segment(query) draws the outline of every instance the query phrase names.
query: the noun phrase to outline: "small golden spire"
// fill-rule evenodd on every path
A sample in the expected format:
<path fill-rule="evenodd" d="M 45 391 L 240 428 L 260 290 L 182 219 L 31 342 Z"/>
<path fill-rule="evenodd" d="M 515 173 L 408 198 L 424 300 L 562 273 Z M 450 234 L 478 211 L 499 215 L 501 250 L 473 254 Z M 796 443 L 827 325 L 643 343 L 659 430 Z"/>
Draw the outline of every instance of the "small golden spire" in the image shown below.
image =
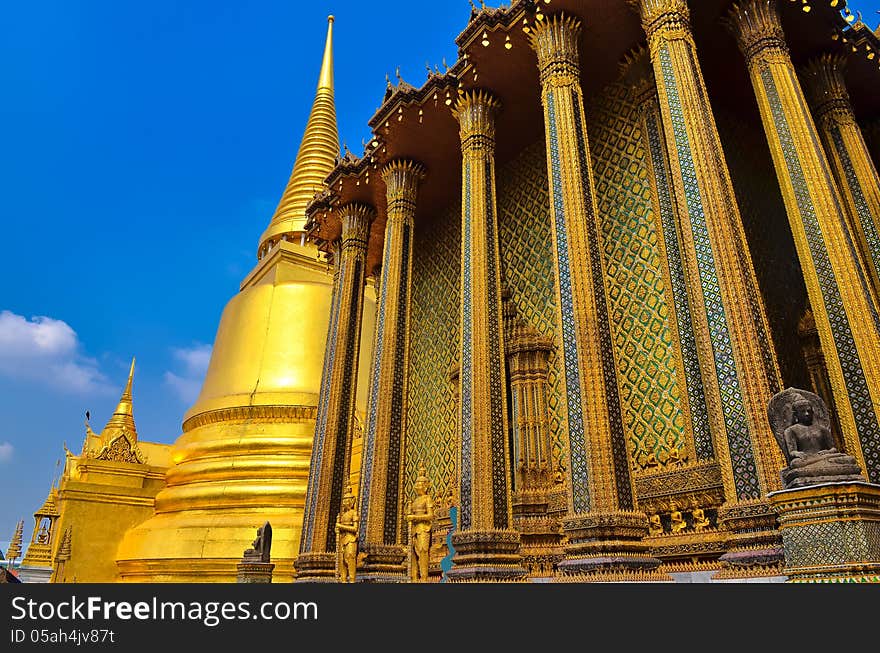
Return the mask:
<path fill-rule="evenodd" d="M 71 557 L 71 550 L 72 530 L 69 526 L 63 533 L 61 541 L 54 559 L 53 571 L 49 581 L 52 583 L 62 583 L 66 582 L 66 575 L 65 571 L 66 563 Z"/>
<path fill-rule="evenodd" d="M 72 531 L 71 526 L 65 529 L 56 557 L 56 561 L 65 561 L 70 559 L 71 553 L 71 549 Z"/>
<path fill-rule="evenodd" d="M 306 219 L 305 208 L 314 196 L 316 187 L 322 188 L 325 178 L 333 168 L 340 150 L 334 98 L 333 57 L 333 28 L 334 18 L 331 14 L 328 18 L 328 30 L 316 95 L 296 160 L 288 183 L 269 226 L 260 238 L 258 253 L 264 252 L 268 245 L 273 245 L 286 236 L 288 240 L 299 241 Z"/>
<path fill-rule="evenodd" d="M 328 89 L 333 93 L 334 87 L 333 54 L 332 33 L 333 25 L 335 18 L 331 14 L 328 18 L 328 28 L 321 70 L 318 83 L 318 90 L 323 88 Z"/>
<path fill-rule="evenodd" d="M 6 559 L 13 562 L 21 556 L 22 550 L 22 545 L 24 520 L 20 520 L 17 524 L 11 541 L 5 555 Z"/>
<path fill-rule="evenodd" d="M 101 433 L 102 442 L 105 444 L 117 436 L 120 432 L 124 432 L 132 443 L 137 442 L 137 432 L 133 414 L 133 403 L 132 392 L 133 378 L 135 366 L 135 358 L 133 358 L 131 364 L 129 375 L 123 392 L 119 402 L 113 414 Z"/>

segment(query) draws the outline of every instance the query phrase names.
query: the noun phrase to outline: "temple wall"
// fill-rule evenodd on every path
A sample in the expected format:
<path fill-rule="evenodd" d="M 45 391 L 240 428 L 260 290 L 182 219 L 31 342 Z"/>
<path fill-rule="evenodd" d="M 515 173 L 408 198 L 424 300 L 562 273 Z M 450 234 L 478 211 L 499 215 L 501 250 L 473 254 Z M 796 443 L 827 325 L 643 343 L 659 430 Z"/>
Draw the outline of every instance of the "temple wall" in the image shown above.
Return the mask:
<path fill-rule="evenodd" d="M 604 261 L 623 416 L 633 468 L 653 472 L 670 458 L 686 458 L 686 429 L 675 370 L 675 356 L 680 355 L 673 341 L 651 200 L 649 173 L 636 113 L 625 87 L 611 86 L 588 106 L 588 123 L 602 233 Z M 417 225 L 415 245 L 405 500 L 411 499 L 417 467 L 425 463 L 435 497 L 445 500 L 456 492 L 455 401 L 448 374 L 457 352 L 460 239 L 460 203 L 457 199 L 431 222 Z M 499 169 L 497 183 L 500 243 L 504 278 L 511 290 L 520 316 L 539 332 L 552 336 L 554 308 L 552 249 L 544 142 L 540 141 L 524 149 L 517 158 Z M 562 379 L 557 356 L 551 354 L 548 399 L 550 411 L 549 422 L 555 464 L 565 466 L 565 447 L 559 425 L 559 385 Z"/>
<path fill-rule="evenodd" d="M 625 86 L 613 84 L 586 106 L 598 210 L 602 229 L 606 290 L 609 300 L 610 317 L 623 414 L 632 466 L 637 471 L 656 471 L 671 459 L 686 459 L 686 427 L 681 405 L 681 390 L 676 374 L 676 356 L 680 356 L 679 347 L 673 342 L 671 298 L 668 302 L 651 198 L 651 177 L 636 109 Z"/>
<path fill-rule="evenodd" d="M 500 250 L 503 274 L 517 308 L 518 316 L 543 335 L 554 337 L 555 306 L 553 253 L 545 145 L 542 140 L 524 149 L 517 159 L 499 170 L 497 184 Z M 554 352 L 549 355 L 548 424 L 551 443 L 553 469 L 564 463 L 565 447 L 560 429 L 560 389 L 563 382 L 560 357 Z"/>
<path fill-rule="evenodd" d="M 118 546 L 127 530 L 152 516 L 155 496 L 164 485 L 166 468 L 120 462 L 89 461 L 86 471 L 82 471 L 76 479 L 65 479 L 59 490 L 59 507 L 61 515 L 56 526 L 55 555 L 65 529 L 71 529 L 71 556 L 65 565 L 63 582 L 98 583 L 119 582 L 120 576 L 116 563 Z"/>

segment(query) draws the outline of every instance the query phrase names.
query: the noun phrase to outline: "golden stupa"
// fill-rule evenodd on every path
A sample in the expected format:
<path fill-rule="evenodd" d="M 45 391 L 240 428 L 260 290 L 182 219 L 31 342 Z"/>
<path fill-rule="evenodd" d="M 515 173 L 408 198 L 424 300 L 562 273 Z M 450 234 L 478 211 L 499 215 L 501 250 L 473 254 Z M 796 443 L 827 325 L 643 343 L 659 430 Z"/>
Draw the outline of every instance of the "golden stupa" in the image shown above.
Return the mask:
<path fill-rule="evenodd" d="M 314 246 L 303 243 L 304 209 L 340 156 L 334 101 L 331 15 L 317 92 L 290 180 L 267 230 L 260 238 L 257 265 L 243 280 L 239 293 L 227 304 L 220 322 L 206 379 L 195 405 L 184 416 L 182 436 L 175 443 L 164 489 L 156 496 L 154 516 L 126 533 L 118 552 L 117 562 L 122 580 L 132 582 L 222 582 L 235 580 L 235 566 L 259 526 L 268 520 L 273 526 L 273 560 L 278 581 L 292 579 L 292 561 L 298 550 L 331 302 L 332 274 Z M 370 327 L 365 327 L 360 360 L 367 367 L 371 356 Z M 375 292 L 368 294 L 367 324 L 375 320 Z M 364 415 L 364 399 L 359 401 L 358 412 Z"/>

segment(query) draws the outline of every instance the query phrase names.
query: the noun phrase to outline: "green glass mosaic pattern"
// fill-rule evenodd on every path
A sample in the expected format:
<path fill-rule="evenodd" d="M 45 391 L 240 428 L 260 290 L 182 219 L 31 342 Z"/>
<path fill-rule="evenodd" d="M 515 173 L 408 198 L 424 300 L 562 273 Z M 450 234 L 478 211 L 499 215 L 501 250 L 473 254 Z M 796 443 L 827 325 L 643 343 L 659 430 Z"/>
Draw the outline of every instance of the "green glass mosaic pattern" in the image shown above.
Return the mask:
<path fill-rule="evenodd" d="M 638 470 L 653 459 L 662 464 L 670 458 L 685 458 L 685 422 L 681 409 L 681 392 L 676 375 L 674 345 L 669 321 L 673 318 L 668 305 L 652 205 L 648 164 L 642 142 L 638 113 L 625 87 L 613 84 L 587 111 L 589 137 L 594 169 L 598 214 L 602 223 L 607 287 L 610 303 L 610 319 L 617 362 L 624 422 L 629 435 L 630 455 Z"/>
<path fill-rule="evenodd" d="M 553 252 L 545 144 L 542 140 L 526 148 L 513 163 L 500 170 L 497 179 L 500 250 L 505 281 L 513 294 L 519 317 L 543 335 L 553 338 L 554 332 L 555 312 Z M 564 380 L 561 370 L 561 361 L 554 351 L 549 357 L 548 398 L 548 425 L 553 449 L 552 453 L 554 466 L 558 466 L 565 458 L 566 445 L 561 436 L 560 427 L 562 411 L 560 387 Z"/>
<path fill-rule="evenodd" d="M 461 199 L 456 199 L 449 208 L 442 212 L 431 224 L 421 223 L 415 225 L 414 255 L 412 276 L 411 333 L 404 491 L 405 501 L 414 498 L 414 485 L 419 465 L 425 464 L 432 494 L 438 500 L 456 492 L 456 409 L 453 391 L 448 379 L 449 370 L 457 356 L 459 333 L 459 303 L 461 228 Z"/>

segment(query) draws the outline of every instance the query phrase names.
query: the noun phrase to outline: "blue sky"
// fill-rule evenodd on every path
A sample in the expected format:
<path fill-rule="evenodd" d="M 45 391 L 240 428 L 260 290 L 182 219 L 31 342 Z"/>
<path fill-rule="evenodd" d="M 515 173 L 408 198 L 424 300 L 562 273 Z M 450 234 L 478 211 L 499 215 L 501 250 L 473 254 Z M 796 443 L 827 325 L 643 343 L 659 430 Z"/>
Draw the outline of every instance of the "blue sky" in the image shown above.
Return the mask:
<path fill-rule="evenodd" d="M 390 0 L 383 2 L 163 0 L 141 3 L 100 0 L 44 0 L 38 3 L 5 3 L 0 20 L 0 283 L 0 542 L 9 538 L 17 518 L 30 519 L 48 491 L 64 442 L 77 453 L 82 442 L 84 411 L 91 410 L 93 427 L 100 430 L 118 400 L 131 356 L 136 355 L 135 416 L 142 439 L 171 443 L 178 436 L 181 418 L 197 393 L 221 311 L 255 261 L 255 248 L 288 178 L 314 94 L 329 12 L 335 14 L 336 101 L 341 137 L 356 154 L 369 134 L 366 124 L 380 102 L 386 76 L 400 66 L 403 78 L 418 86 L 425 77 L 425 64 L 456 60 L 455 37 L 466 24 L 470 8 L 466 0 L 437 3 Z M 872 28 L 878 0 L 849 3 L 863 10 Z"/>

